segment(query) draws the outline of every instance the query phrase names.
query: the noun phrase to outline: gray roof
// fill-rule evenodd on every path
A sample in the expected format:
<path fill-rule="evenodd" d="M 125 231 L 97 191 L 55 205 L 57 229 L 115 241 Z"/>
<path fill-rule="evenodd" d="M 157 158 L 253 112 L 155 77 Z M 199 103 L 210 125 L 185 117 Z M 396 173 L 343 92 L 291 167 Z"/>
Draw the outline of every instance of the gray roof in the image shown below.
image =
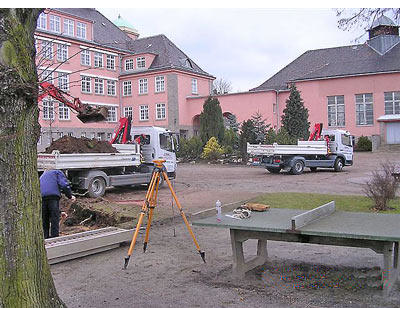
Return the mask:
<path fill-rule="evenodd" d="M 212 76 L 204 71 L 192 60 L 164 35 L 159 35 L 133 40 L 97 10 L 89 8 L 57 8 L 56 10 L 79 17 L 85 18 L 94 22 L 93 38 L 95 43 L 102 45 L 122 50 L 127 53 L 137 54 L 138 53 L 152 53 L 156 55 L 155 59 L 149 69 L 170 68 L 175 68 L 208 76 Z M 184 66 L 189 64 L 190 67 Z"/>
<path fill-rule="evenodd" d="M 314 50 L 307 51 L 259 86 L 249 90 L 254 91 L 277 89 L 282 90 L 287 88 L 287 83 L 292 81 L 301 80 L 322 79 L 332 77 L 337 77 L 370 74 L 384 72 L 396 72 L 400 71 L 400 45 L 396 45 L 383 55 L 379 54 L 366 43 L 365 44 Z"/>
<path fill-rule="evenodd" d="M 380 16 L 380 17 L 374 20 L 371 26 L 371 30 L 372 29 L 378 26 L 397 26 L 391 19 L 385 16 Z"/>

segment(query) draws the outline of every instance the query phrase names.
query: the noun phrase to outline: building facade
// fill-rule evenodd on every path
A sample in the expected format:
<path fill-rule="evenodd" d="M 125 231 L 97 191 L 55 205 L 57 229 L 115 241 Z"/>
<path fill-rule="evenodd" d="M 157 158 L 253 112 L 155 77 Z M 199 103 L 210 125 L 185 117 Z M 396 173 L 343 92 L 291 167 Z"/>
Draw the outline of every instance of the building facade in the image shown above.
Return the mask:
<path fill-rule="evenodd" d="M 199 118 L 204 102 L 211 93 L 213 76 L 203 70 L 163 34 L 139 39 L 138 31 L 120 17 L 113 23 L 94 9 L 47 9 L 39 17 L 35 36 L 37 51 L 37 67 L 40 81 L 47 80 L 89 105 L 108 106 L 109 114 L 106 122 L 89 123 L 83 124 L 70 109 L 52 99 L 46 99 L 39 103 L 42 134 L 38 146 L 39 150 L 46 148 L 51 140 L 67 135 L 108 140 L 117 126 L 120 117 L 132 116 L 133 126 L 158 126 L 167 128 L 185 137 L 196 135 L 199 130 Z M 224 115 L 235 114 L 239 123 L 248 119 L 258 111 L 274 129 L 281 128 L 281 120 L 291 84 L 296 85 L 309 112 L 309 123 L 323 123 L 324 127 L 345 129 L 357 137 L 364 135 L 371 137 L 379 144 L 400 144 L 400 47 L 399 27 L 385 16 L 376 20 L 369 31 L 369 39 L 363 44 L 307 51 L 260 85 L 247 92 L 226 94 L 218 96 Z"/>
<path fill-rule="evenodd" d="M 344 129 L 356 136 L 371 136 L 378 144 L 400 144 L 400 46 L 399 27 L 386 17 L 382 17 L 376 20 L 369 31 L 369 38 L 365 44 L 307 51 L 259 86 L 247 92 L 222 95 L 218 97 L 224 114 L 232 113 L 236 115 L 239 122 L 249 119 L 253 113 L 260 112 L 272 128 L 279 128 L 281 124 L 281 119 L 289 94 L 289 84 L 295 84 L 300 92 L 305 106 L 309 111 L 309 120 L 312 126 L 316 123 L 322 122 L 325 127 Z M 201 112 L 205 97 L 199 97 L 187 96 L 187 103 L 192 116 L 186 119 L 192 123 L 196 135 L 198 116 Z"/>
<path fill-rule="evenodd" d="M 82 123 L 71 110 L 63 104 L 48 97 L 39 102 L 41 135 L 38 145 L 39 151 L 44 150 L 52 141 L 65 135 L 110 140 L 113 132 L 118 125 L 119 118 L 131 116 L 133 125 L 138 126 L 146 126 L 153 125 L 168 128 L 183 135 L 187 134 L 190 128 L 182 118 L 186 116 L 186 96 L 209 95 L 214 77 L 204 71 L 190 58 L 177 47 L 164 35 L 140 38 L 138 32 L 120 17 L 114 24 L 94 9 L 62 9 L 47 9 L 39 16 L 35 36 L 37 56 L 36 60 L 39 82 L 48 81 L 82 102 L 94 106 L 106 106 L 108 110 L 107 122 Z"/>

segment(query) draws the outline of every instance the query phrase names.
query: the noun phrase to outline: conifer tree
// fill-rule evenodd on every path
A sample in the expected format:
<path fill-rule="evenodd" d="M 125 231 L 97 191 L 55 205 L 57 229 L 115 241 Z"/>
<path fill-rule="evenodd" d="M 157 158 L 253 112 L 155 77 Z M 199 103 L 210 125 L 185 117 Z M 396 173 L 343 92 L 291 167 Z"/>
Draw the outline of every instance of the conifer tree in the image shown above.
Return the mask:
<path fill-rule="evenodd" d="M 224 129 L 224 122 L 221 107 L 218 99 L 210 96 L 204 103 L 202 112 L 200 115 L 200 136 L 204 144 L 212 137 L 216 137 L 220 144 L 223 140 L 225 127 Z"/>
<path fill-rule="evenodd" d="M 258 111 L 250 117 L 253 123 L 254 128 L 254 132 L 256 135 L 256 143 L 264 143 L 268 128 L 271 125 L 266 123 L 266 119 L 263 119 L 262 114 Z"/>
<path fill-rule="evenodd" d="M 239 143 L 242 160 L 244 163 L 247 162 L 248 158 L 247 149 L 247 143 L 251 143 L 252 144 L 256 143 L 257 135 L 256 135 L 253 121 L 250 119 L 248 120 L 243 122 L 241 127 L 241 131 L 239 137 Z"/>
<path fill-rule="evenodd" d="M 309 136 L 309 130 L 310 124 L 308 121 L 309 116 L 308 109 L 304 107 L 303 101 L 299 92 L 294 84 L 292 84 L 290 89 L 290 93 L 289 97 L 286 101 L 286 107 L 283 111 L 282 120 L 282 125 L 288 133 L 291 138 L 298 139 L 302 139 L 306 140 Z"/>

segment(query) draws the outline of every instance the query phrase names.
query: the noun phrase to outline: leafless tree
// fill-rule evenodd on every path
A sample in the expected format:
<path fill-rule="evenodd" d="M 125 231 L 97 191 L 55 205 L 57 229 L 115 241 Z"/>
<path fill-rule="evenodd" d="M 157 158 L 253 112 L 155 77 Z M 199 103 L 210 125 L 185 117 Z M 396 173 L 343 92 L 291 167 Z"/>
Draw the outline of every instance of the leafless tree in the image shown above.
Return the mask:
<path fill-rule="evenodd" d="M 374 21 L 381 16 L 384 15 L 390 18 L 397 24 L 400 22 L 400 8 L 343 8 L 339 9 L 335 9 L 338 20 L 338 27 L 343 30 L 348 31 L 355 29 L 361 29 L 366 32 L 371 26 Z M 361 35 L 358 39 L 363 36 Z"/>
<path fill-rule="evenodd" d="M 212 94 L 215 95 L 219 95 L 226 94 L 232 91 L 232 87 L 231 82 L 228 81 L 222 78 L 221 78 L 213 81 Z"/>

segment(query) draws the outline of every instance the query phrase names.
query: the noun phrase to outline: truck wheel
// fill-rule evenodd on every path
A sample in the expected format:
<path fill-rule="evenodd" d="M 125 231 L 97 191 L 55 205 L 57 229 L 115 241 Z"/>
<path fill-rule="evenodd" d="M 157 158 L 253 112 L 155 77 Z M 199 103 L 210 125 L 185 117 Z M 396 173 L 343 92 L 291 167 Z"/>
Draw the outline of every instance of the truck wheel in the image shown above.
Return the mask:
<path fill-rule="evenodd" d="M 267 167 L 266 169 L 271 173 L 276 174 L 280 173 L 281 168 L 277 168 Z"/>
<path fill-rule="evenodd" d="M 336 158 L 334 165 L 334 168 L 335 172 L 341 172 L 343 168 L 344 165 L 343 160 L 342 158 Z"/>
<path fill-rule="evenodd" d="M 290 171 L 292 173 L 290 174 L 297 175 L 302 174 L 304 170 L 304 162 L 301 160 L 295 160 L 293 166 Z"/>
<path fill-rule="evenodd" d="M 90 197 L 95 198 L 103 196 L 105 192 L 106 186 L 104 178 L 100 177 L 96 177 L 92 179 L 91 180 L 88 187 L 88 193 Z"/>

